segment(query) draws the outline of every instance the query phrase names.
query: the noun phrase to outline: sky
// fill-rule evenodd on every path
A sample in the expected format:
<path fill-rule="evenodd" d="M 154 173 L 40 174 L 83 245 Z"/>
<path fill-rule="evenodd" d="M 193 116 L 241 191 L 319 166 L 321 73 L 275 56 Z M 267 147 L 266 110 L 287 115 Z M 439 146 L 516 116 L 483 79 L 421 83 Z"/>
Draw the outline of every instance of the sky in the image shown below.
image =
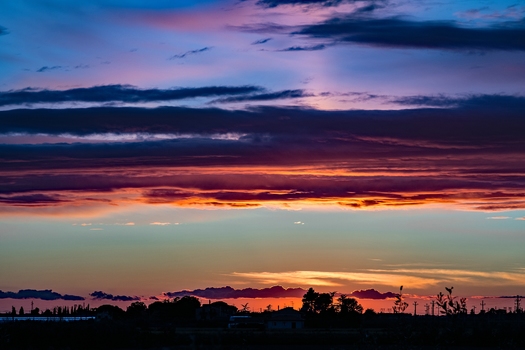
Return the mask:
<path fill-rule="evenodd" d="M 525 294 L 525 17 L 525 1 L 305 0 L 146 1 L 142 0 L 21 0 L 0 3 L 0 312 L 33 301 L 43 303 L 128 303 L 187 295 L 239 304 L 247 299 L 255 309 L 269 303 L 299 307 L 301 297 L 308 288 L 350 295 L 378 310 L 390 308 L 400 285 L 411 300 L 427 300 L 448 286 L 478 308 L 481 297 L 511 307 L 512 299 L 500 297 Z"/>

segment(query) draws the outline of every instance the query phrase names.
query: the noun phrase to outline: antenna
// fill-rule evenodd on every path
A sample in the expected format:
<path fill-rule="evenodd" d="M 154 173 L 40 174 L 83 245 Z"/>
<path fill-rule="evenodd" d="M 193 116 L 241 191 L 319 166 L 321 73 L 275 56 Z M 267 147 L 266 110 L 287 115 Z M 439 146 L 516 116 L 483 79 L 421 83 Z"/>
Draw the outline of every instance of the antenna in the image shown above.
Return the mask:
<path fill-rule="evenodd" d="M 417 301 L 414 301 L 413 305 L 414 303 L 414 316 L 416 316 L 416 309 L 418 304 Z"/>

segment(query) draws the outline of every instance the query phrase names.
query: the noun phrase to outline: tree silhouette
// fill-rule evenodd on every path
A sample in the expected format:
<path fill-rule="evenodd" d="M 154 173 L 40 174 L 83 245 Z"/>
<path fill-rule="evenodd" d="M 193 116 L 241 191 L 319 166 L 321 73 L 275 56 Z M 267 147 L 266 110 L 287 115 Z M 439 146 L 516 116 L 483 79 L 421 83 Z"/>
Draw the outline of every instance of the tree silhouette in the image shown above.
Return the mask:
<path fill-rule="evenodd" d="M 339 298 L 338 299 L 338 308 L 340 313 L 343 314 L 353 313 L 357 313 L 361 314 L 363 311 L 363 306 L 358 303 L 356 299 L 352 298 L 348 298 L 345 294 L 341 294 Z"/>
<path fill-rule="evenodd" d="M 248 313 L 250 308 L 248 306 L 249 303 L 244 303 L 246 304 L 241 304 L 242 308 L 240 312 L 244 313 Z"/>
<path fill-rule="evenodd" d="M 392 308 L 394 313 L 404 313 L 404 312 L 409 305 L 409 304 L 405 302 L 403 298 L 402 293 L 403 286 L 400 286 L 400 291 L 398 295 L 397 294 L 396 299 L 394 303 L 394 307 Z"/>
<path fill-rule="evenodd" d="M 126 310 L 126 314 L 131 317 L 140 317 L 144 315 L 147 309 L 147 306 L 142 302 L 137 301 L 132 303 L 128 306 Z"/>
<path fill-rule="evenodd" d="M 24 308 L 22 307 L 20 307 L 19 311 L 19 315 L 22 316 L 26 313 L 24 313 Z"/>
<path fill-rule="evenodd" d="M 319 313 L 325 313 L 329 311 L 335 311 L 335 307 L 333 303 L 333 298 L 335 294 L 335 292 L 331 292 L 329 293 L 320 293 L 316 299 L 314 303 L 314 307 L 316 312 Z"/>
<path fill-rule="evenodd" d="M 303 305 L 302 306 L 301 311 L 309 313 L 314 313 L 315 311 L 315 302 L 319 295 L 319 293 L 315 292 L 313 288 L 309 288 L 307 292 L 303 295 L 302 301 Z"/>
<path fill-rule="evenodd" d="M 440 309 L 441 313 L 446 315 L 465 314 L 467 313 L 466 298 L 462 298 L 458 301 L 454 300 L 457 298 L 452 296 L 453 288 L 452 285 L 450 288 L 444 287 L 448 294 L 446 296 L 441 292 L 438 293 L 436 297 L 436 303 Z"/>

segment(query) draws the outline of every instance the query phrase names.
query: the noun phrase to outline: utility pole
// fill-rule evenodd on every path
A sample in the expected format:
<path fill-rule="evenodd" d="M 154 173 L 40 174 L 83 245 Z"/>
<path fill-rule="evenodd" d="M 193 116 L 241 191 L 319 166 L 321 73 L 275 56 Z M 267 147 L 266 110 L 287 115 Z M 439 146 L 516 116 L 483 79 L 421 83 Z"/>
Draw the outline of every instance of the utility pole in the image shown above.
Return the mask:
<path fill-rule="evenodd" d="M 483 299 L 481 303 L 482 309 L 483 314 L 485 310 L 484 309 L 485 304 L 484 301 Z"/>
<path fill-rule="evenodd" d="M 432 316 L 434 316 L 434 312 L 435 302 L 436 301 L 432 300 Z"/>
<path fill-rule="evenodd" d="M 416 309 L 418 304 L 417 301 L 414 301 L 413 305 L 414 303 L 414 316 L 416 316 Z"/>

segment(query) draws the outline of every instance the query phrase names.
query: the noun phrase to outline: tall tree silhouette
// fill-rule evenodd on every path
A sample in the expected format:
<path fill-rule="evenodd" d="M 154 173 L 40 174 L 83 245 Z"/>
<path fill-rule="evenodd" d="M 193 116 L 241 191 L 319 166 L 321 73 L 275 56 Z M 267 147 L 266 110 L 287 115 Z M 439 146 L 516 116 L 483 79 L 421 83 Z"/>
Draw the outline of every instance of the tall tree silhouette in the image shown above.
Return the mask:
<path fill-rule="evenodd" d="M 398 296 L 397 294 L 396 299 L 394 303 L 394 307 L 392 308 L 394 313 L 404 313 L 404 312 L 407 308 L 410 305 L 404 301 L 402 293 L 403 286 L 400 286 L 400 290 Z"/>
<path fill-rule="evenodd" d="M 313 288 L 309 288 L 307 292 L 303 295 L 302 301 L 303 305 L 302 306 L 301 311 L 309 313 L 314 313 L 315 311 L 315 302 L 319 295 L 319 293 L 315 292 Z"/>

